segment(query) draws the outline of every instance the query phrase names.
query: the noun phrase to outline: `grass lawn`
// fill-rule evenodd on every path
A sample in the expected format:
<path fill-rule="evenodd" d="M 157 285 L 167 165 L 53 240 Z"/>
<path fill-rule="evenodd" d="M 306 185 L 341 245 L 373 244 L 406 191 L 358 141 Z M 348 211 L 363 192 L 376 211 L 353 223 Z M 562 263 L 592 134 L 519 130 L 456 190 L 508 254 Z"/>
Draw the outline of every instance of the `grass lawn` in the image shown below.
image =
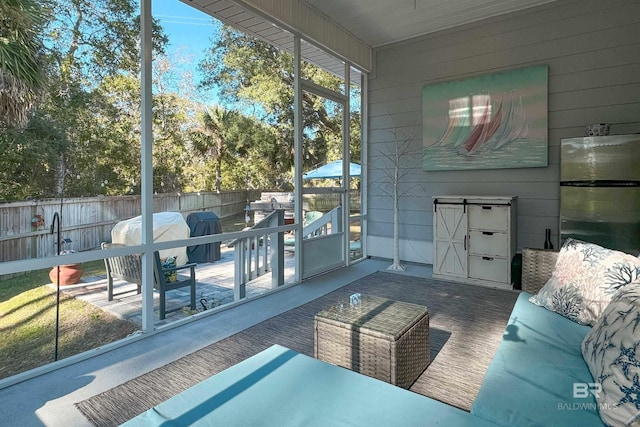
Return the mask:
<path fill-rule="evenodd" d="M 0 379 L 20 373 L 54 361 L 56 296 L 55 287 L 47 285 L 50 281 L 48 268 L 0 282 L 0 329 L 2 336 L 0 343 Z M 60 304 L 60 319 L 58 359 L 62 359 L 115 341 L 125 337 L 134 331 L 137 327 L 134 323 L 120 319 L 90 304 L 61 293 Z M 104 264 L 101 260 L 83 264 L 84 275 L 105 275 Z"/>

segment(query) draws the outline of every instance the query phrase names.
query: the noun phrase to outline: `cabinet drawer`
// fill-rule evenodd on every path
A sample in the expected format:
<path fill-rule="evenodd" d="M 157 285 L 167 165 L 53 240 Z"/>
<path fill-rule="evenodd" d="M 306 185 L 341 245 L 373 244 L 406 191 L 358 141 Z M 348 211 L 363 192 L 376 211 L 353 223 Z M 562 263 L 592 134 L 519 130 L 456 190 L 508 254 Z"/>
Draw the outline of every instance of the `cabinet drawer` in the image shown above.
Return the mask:
<path fill-rule="evenodd" d="M 469 228 L 484 230 L 498 230 L 505 231 L 508 229 L 509 217 L 509 206 L 494 205 L 488 204 L 486 205 L 472 205 L 468 206 Z"/>
<path fill-rule="evenodd" d="M 510 264 L 508 260 L 504 258 L 477 256 L 469 256 L 468 273 L 469 277 L 477 279 L 486 280 L 505 283 L 509 283 L 509 272 Z"/>
<path fill-rule="evenodd" d="M 508 234 L 501 232 L 486 231 L 470 230 L 468 243 L 469 253 L 476 255 L 486 255 L 493 256 L 508 257 L 509 242 L 509 238 Z"/>

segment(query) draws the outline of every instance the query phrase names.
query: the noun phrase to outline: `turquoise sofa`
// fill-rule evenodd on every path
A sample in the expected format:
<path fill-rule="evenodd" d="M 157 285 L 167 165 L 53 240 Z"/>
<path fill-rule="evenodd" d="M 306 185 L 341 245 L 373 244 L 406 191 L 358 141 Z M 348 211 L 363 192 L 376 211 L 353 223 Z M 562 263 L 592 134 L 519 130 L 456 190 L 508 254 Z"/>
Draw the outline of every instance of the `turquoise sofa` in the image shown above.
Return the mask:
<path fill-rule="evenodd" d="M 471 409 L 471 414 L 503 426 L 603 426 L 593 394 L 589 392 L 590 386 L 594 381 L 581 353 L 581 343 L 591 327 L 580 325 L 560 315 L 529 302 L 530 293 L 523 292 L 519 296 L 513 309 L 503 339 L 486 373 L 478 395 Z"/>

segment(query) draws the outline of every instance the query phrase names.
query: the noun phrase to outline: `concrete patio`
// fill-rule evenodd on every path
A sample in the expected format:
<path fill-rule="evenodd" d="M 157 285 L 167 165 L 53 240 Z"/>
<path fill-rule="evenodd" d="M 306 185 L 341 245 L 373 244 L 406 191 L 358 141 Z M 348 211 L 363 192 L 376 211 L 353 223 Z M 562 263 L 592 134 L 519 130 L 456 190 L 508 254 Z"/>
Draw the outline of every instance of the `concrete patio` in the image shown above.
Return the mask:
<path fill-rule="evenodd" d="M 141 295 L 135 293 L 136 285 L 119 280 L 114 280 L 115 292 L 132 291 L 123 295 L 116 296 L 112 301 L 108 301 L 107 294 L 107 280 L 105 276 L 84 276 L 79 284 L 60 288 L 66 293 L 101 308 L 119 318 L 132 321 L 142 325 L 141 310 L 142 304 Z M 234 301 L 234 249 L 221 245 L 221 259 L 212 263 L 199 263 L 196 267 L 196 308 L 194 312 L 204 311 L 204 306 L 208 309 L 221 306 Z M 167 310 L 185 307 L 185 309 L 167 313 L 166 319 L 158 322 L 159 325 L 167 324 L 186 317 L 190 314 L 188 308 L 190 296 L 188 287 L 167 292 Z M 247 283 L 246 288 L 247 298 L 255 297 L 271 289 L 271 274 L 267 273 Z M 284 262 L 285 266 L 285 283 L 292 283 L 294 279 L 294 268 L 295 256 L 291 253 L 286 253 Z M 154 291 L 154 311 L 158 318 L 159 293 Z"/>

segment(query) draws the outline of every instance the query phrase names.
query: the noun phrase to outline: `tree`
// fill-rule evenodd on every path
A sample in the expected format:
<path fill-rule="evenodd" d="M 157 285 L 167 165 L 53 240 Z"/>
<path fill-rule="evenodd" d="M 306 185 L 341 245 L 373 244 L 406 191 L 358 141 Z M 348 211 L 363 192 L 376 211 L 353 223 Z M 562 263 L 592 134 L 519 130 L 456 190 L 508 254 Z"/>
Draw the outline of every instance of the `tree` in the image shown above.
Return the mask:
<path fill-rule="evenodd" d="M 94 124 L 88 115 L 87 105 L 100 103 L 98 87 L 106 78 L 139 74 L 139 44 L 140 26 L 136 0 L 49 0 L 54 3 L 57 13 L 45 30 L 49 45 L 50 75 L 53 83 L 45 105 L 46 113 L 65 130 L 68 143 L 59 158 L 57 182 L 58 192 L 63 188 L 63 181 L 75 164 L 85 158 L 95 157 L 101 138 L 95 138 Z M 167 39 L 159 26 L 154 23 L 153 30 L 154 53 L 163 53 Z"/>
<path fill-rule="evenodd" d="M 42 53 L 42 43 L 40 37 L 44 20 L 42 9 L 35 0 L 3 0 L 0 4 L 0 129 L 9 126 L 25 126 L 27 122 L 27 115 L 44 85 L 44 77 L 40 58 Z"/>
<path fill-rule="evenodd" d="M 415 125 L 408 130 L 399 126 L 394 117 L 389 115 L 392 125 L 387 131 L 389 136 L 385 143 L 375 150 L 382 160 L 380 166 L 374 169 L 379 175 L 373 178 L 371 183 L 380 189 L 382 193 L 393 200 L 393 261 L 388 270 L 404 271 L 405 267 L 401 264 L 400 257 L 399 234 L 399 215 L 401 198 L 415 194 L 415 188 L 421 184 L 412 185 L 408 179 L 415 169 L 415 163 L 421 160 L 421 152 L 413 147 L 415 140 Z"/>
<path fill-rule="evenodd" d="M 31 196 L 50 197 L 59 194 L 64 186 L 65 194 L 74 196 L 129 193 L 135 188 L 139 188 L 140 165 L 139 72 L 139 40 L 140 30 L 137 1 L 133 0 L 43 0 L 39 3 L 49 19 L 42 23 L 37 35 L 46 41 L 39 57 L 46 75 L 47 87 L 32 114 L 39 122 L 25 125 L 25 138 L 8 129 L 0 135 L 2 145 L 19 151 L 0 158 L 0 167 L 7 176 L 24 176 L 20 165 L 8 160 L 13 156 L 20 156 L 24 164 L 41 166 L 47 173 L 30 174 L 32 178 L 44 181 L 24 184 L 24 188 L 32 190 Z M 167 38 L 155 22 L 153 28 L 154 52 L 156 56 L 163 53 Z M 0 188 L 0 197 L 6 200 L 22 197 L 22 190 L 12 194 L 11 187 Z M 57 151 L 57 161 L 52 163 L 50 157 L 52 150 Z M 3 7 L 21 2 L 16 0 L 1 3 Z M 53 178 L 48 174 L 54 170 Z"/>
<path fill-rule="evenodd" d="M 277 143 L 275 146 L 266 145 L 263 149 L 268 149 L 272 167 L 276 167 L 279 177 L 287 177 L 288 184 L 291 184 L 291 172 L 293 165 L 293 125 L 294 121 L 293 112 L 293 56 L 263 41 L 237 31 L 228 26 L 222 26 L 205 58 L 199 65 L 205 76 L 200 86 L 204 88 L 218 87 L 222 99 L 226 106 L 234 106 L 272 126 Z M 305 132 L 304 139 L 303 169 L 310 169 L 319 163 L 341 158 L 341 112 L 336 104 L 306 92 L 303 93 L 303 112 Z M 343 82 L 337 77 L 306 62 L 303 66 L 303 77 L 312 78 L 314 82 L 333 90 L 340 91 Z"/>
<path fill-rule="evenodd" d="M 27 127 L 20 129 L 8 129 L 0 133 L 0 183 L 0 201 L 23 200 L 32 197 L 48 197 L 55 192 L 55 184 L 56 163 L 64 141 L 64 133 L 57 129 L 46 117 L 36 114 L 29 121 Z"/>
<path fill-rule="evenodd" d="M 219 191 L 223 189 L 236 189 L 250 187 L 273 188 L 278 176 L 272 165 L 272 159 L 268 156 L 275 151 L 268 147 L 275 147 L 276 143 L 272 128 L 251 117 L 246 116 L 237 111 L 227 110 L 219 105 L 204 112 L 201 116 L 201 125 L 192 131 L 191 136 L 192 163 L 189 169 L 189 180 L 195 187 L 186 187 L 193 191 L 212 189 Z"/>

